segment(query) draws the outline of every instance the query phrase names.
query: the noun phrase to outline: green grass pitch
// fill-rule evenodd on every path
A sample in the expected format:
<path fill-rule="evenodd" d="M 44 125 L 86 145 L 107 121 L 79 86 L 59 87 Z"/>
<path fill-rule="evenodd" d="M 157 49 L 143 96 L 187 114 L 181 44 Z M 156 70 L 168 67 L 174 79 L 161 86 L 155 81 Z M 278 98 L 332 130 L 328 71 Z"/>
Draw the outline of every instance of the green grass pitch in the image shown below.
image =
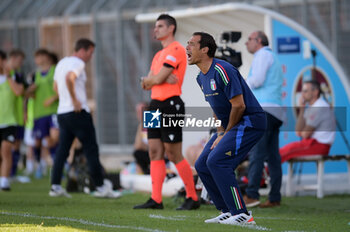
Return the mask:
<path fill-rule="evenodd" d="M 174 210 L 180 204 L 173 198 L 164 198 L 165 210 L 133 210 L 132 207 L 147 200 L 150 195 L 141 193 L 127 194 L 118 199 L 97 199 L 82 193 L 72 194 L 74 198 L 52 198 L 48 196 L 49 184 L 48 177 L 40 180 L 34 180 L 28 184 L 12 183 L 12 192 L 0 192 L 0 231 L 70 231 L 104 231 L 142 231 L 152 232 L 161 231 L 171 232 L 182 231 L 197 232 L 206 231 L 211 232 L 238 231 L 295 231 L 333 231 L 337 232 L 350 231 L 350 195 L 327 196 L 323 199 L 317 199 L 311 196 L 303 197 L 284 197 L 280 207 L 269 209 L 253 208 L 253 215 L 258 226 L 253 228 L 215 224 L 205 224 L 204 220 L 218 215 L 218 211 L 212 206 L 203 204 L 199 210 L 182 212 Z"/>

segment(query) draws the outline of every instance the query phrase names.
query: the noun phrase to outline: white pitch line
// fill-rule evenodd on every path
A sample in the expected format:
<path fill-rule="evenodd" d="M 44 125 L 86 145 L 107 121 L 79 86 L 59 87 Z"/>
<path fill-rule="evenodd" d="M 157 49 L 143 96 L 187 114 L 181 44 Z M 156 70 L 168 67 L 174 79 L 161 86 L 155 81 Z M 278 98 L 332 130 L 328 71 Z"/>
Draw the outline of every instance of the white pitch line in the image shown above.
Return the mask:
<path fill-rule="evenodd" d="M 181 221 L 185 220 L 184 218 L 174 217 L 167 217 L 160 215 L 150 214 L 149 217 L 152 218 L 161 219 L 168 220 L 177 221 Z"/>
<path fill-rule="evenodd" d="M 273 220 L 298 220 L 303 221 L 306 219 L 298 218 L 288 218 L 272 217 L 255 217 L 254 215 L 254 218 L 258 219 Z"/>
<path fill-rule="evenodd" d="M 151 218 L 153 218 L 167 220 L 177 221 L 181 221 L 185 220 L 186 216 L 178 215 L 180 216 L 170 217 L 166 217 L 161 215 L 151 214 L 148 216 Z M 271 229 L 265 227 L 254 225 L 236 225 L 238 226 L 246 228 L 253 229 L 261 231 L 270 231 Z"/>
<path fill-rule="evenodd" d="M 234 225 L 237 226 L 245 228 L 253 229 L 261 231 L 271 231 L 271 229 L 264 227 L 256 225 Z"/>
<path fill-rule="evenodd" d="M 284 232 L 308 232 L 306 231 L 281 231 Z"/>
<path fill-rule="evenodd" d="M 115 225 L 100 223 L 98 223 L 82 219 L 78 219 L 65 217 L 42 216 L 35 215 L 27 213 L 22 213 L 4 212 L 0 212 L 1 215 L 17 216 L 26 217 L 43 219 L 54 220 L 58 220 L 65 221 L 74 222 L 86 225 L 90 225 L 104 227 L 110 228 L 129 229 L 144 231 L 151 232 L 167 232 L 165 231 L 152 229 L 141 227 L 127 226 Z"/>

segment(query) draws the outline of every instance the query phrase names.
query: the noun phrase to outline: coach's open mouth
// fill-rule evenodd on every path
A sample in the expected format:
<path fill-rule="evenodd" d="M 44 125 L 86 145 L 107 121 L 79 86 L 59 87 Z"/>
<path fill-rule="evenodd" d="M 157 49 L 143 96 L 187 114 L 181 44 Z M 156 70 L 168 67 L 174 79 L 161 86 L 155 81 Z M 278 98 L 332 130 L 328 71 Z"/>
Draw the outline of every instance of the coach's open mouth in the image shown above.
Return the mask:
<path fill-rule="evenodd" d="M 187 60 L 191 60 L 192 55 L 188 53 L 187 54 Z"/>

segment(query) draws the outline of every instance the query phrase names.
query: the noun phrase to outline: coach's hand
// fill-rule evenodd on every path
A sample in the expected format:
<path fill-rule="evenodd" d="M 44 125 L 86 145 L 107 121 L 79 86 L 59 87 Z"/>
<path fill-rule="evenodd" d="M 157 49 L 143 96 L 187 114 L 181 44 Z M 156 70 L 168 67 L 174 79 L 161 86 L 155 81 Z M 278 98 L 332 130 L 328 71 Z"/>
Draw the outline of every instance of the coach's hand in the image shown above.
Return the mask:
<path fill-rule="evenodd" d="M 77 113 L 81 112 L 82 108 L 81 104 L 79 100 L 75 99 L 76 100 L 73 100 L 74 111 Z"/>
<path fill-rule="evenodd" d="M 215 148 L 218 143 L 219 143 L 222 138 L 223 138 L 224 134 L 218 134 L 217 138 L 216 139 L 213 143 L 210 149 L 211 149 L 211 150 Z"/>
<path fill-rule="evenodd" d="M 306 106 L 306 102 L 304 98 L 302 97 L 304 96 L 300 96 L 298 104 L 300 104 L 297 106 L 301 107 L 305 107 Z"/>

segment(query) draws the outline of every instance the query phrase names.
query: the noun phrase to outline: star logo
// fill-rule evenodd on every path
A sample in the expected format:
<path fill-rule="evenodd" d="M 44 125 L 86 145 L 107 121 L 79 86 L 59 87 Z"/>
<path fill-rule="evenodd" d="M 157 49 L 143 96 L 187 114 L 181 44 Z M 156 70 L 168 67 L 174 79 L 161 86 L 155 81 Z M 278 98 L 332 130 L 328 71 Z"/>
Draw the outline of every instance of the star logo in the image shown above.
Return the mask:
<path fill-rule="evenodd" d="M 162 113 L 161 113 L 158 108 L 156 111 L 144 111 L 143 114 L 143 128 L 161 128 L 161 117 Z"/>
<path fill-rule="evenodd" d="M 159 112 L 159 109 L 157 109 L 157 111 L 153 113 L 151 113 L 153 116 L 151 120 L 152 121 L 155 119 L 159 120 L 159 117 L 162 113 Z"/>

